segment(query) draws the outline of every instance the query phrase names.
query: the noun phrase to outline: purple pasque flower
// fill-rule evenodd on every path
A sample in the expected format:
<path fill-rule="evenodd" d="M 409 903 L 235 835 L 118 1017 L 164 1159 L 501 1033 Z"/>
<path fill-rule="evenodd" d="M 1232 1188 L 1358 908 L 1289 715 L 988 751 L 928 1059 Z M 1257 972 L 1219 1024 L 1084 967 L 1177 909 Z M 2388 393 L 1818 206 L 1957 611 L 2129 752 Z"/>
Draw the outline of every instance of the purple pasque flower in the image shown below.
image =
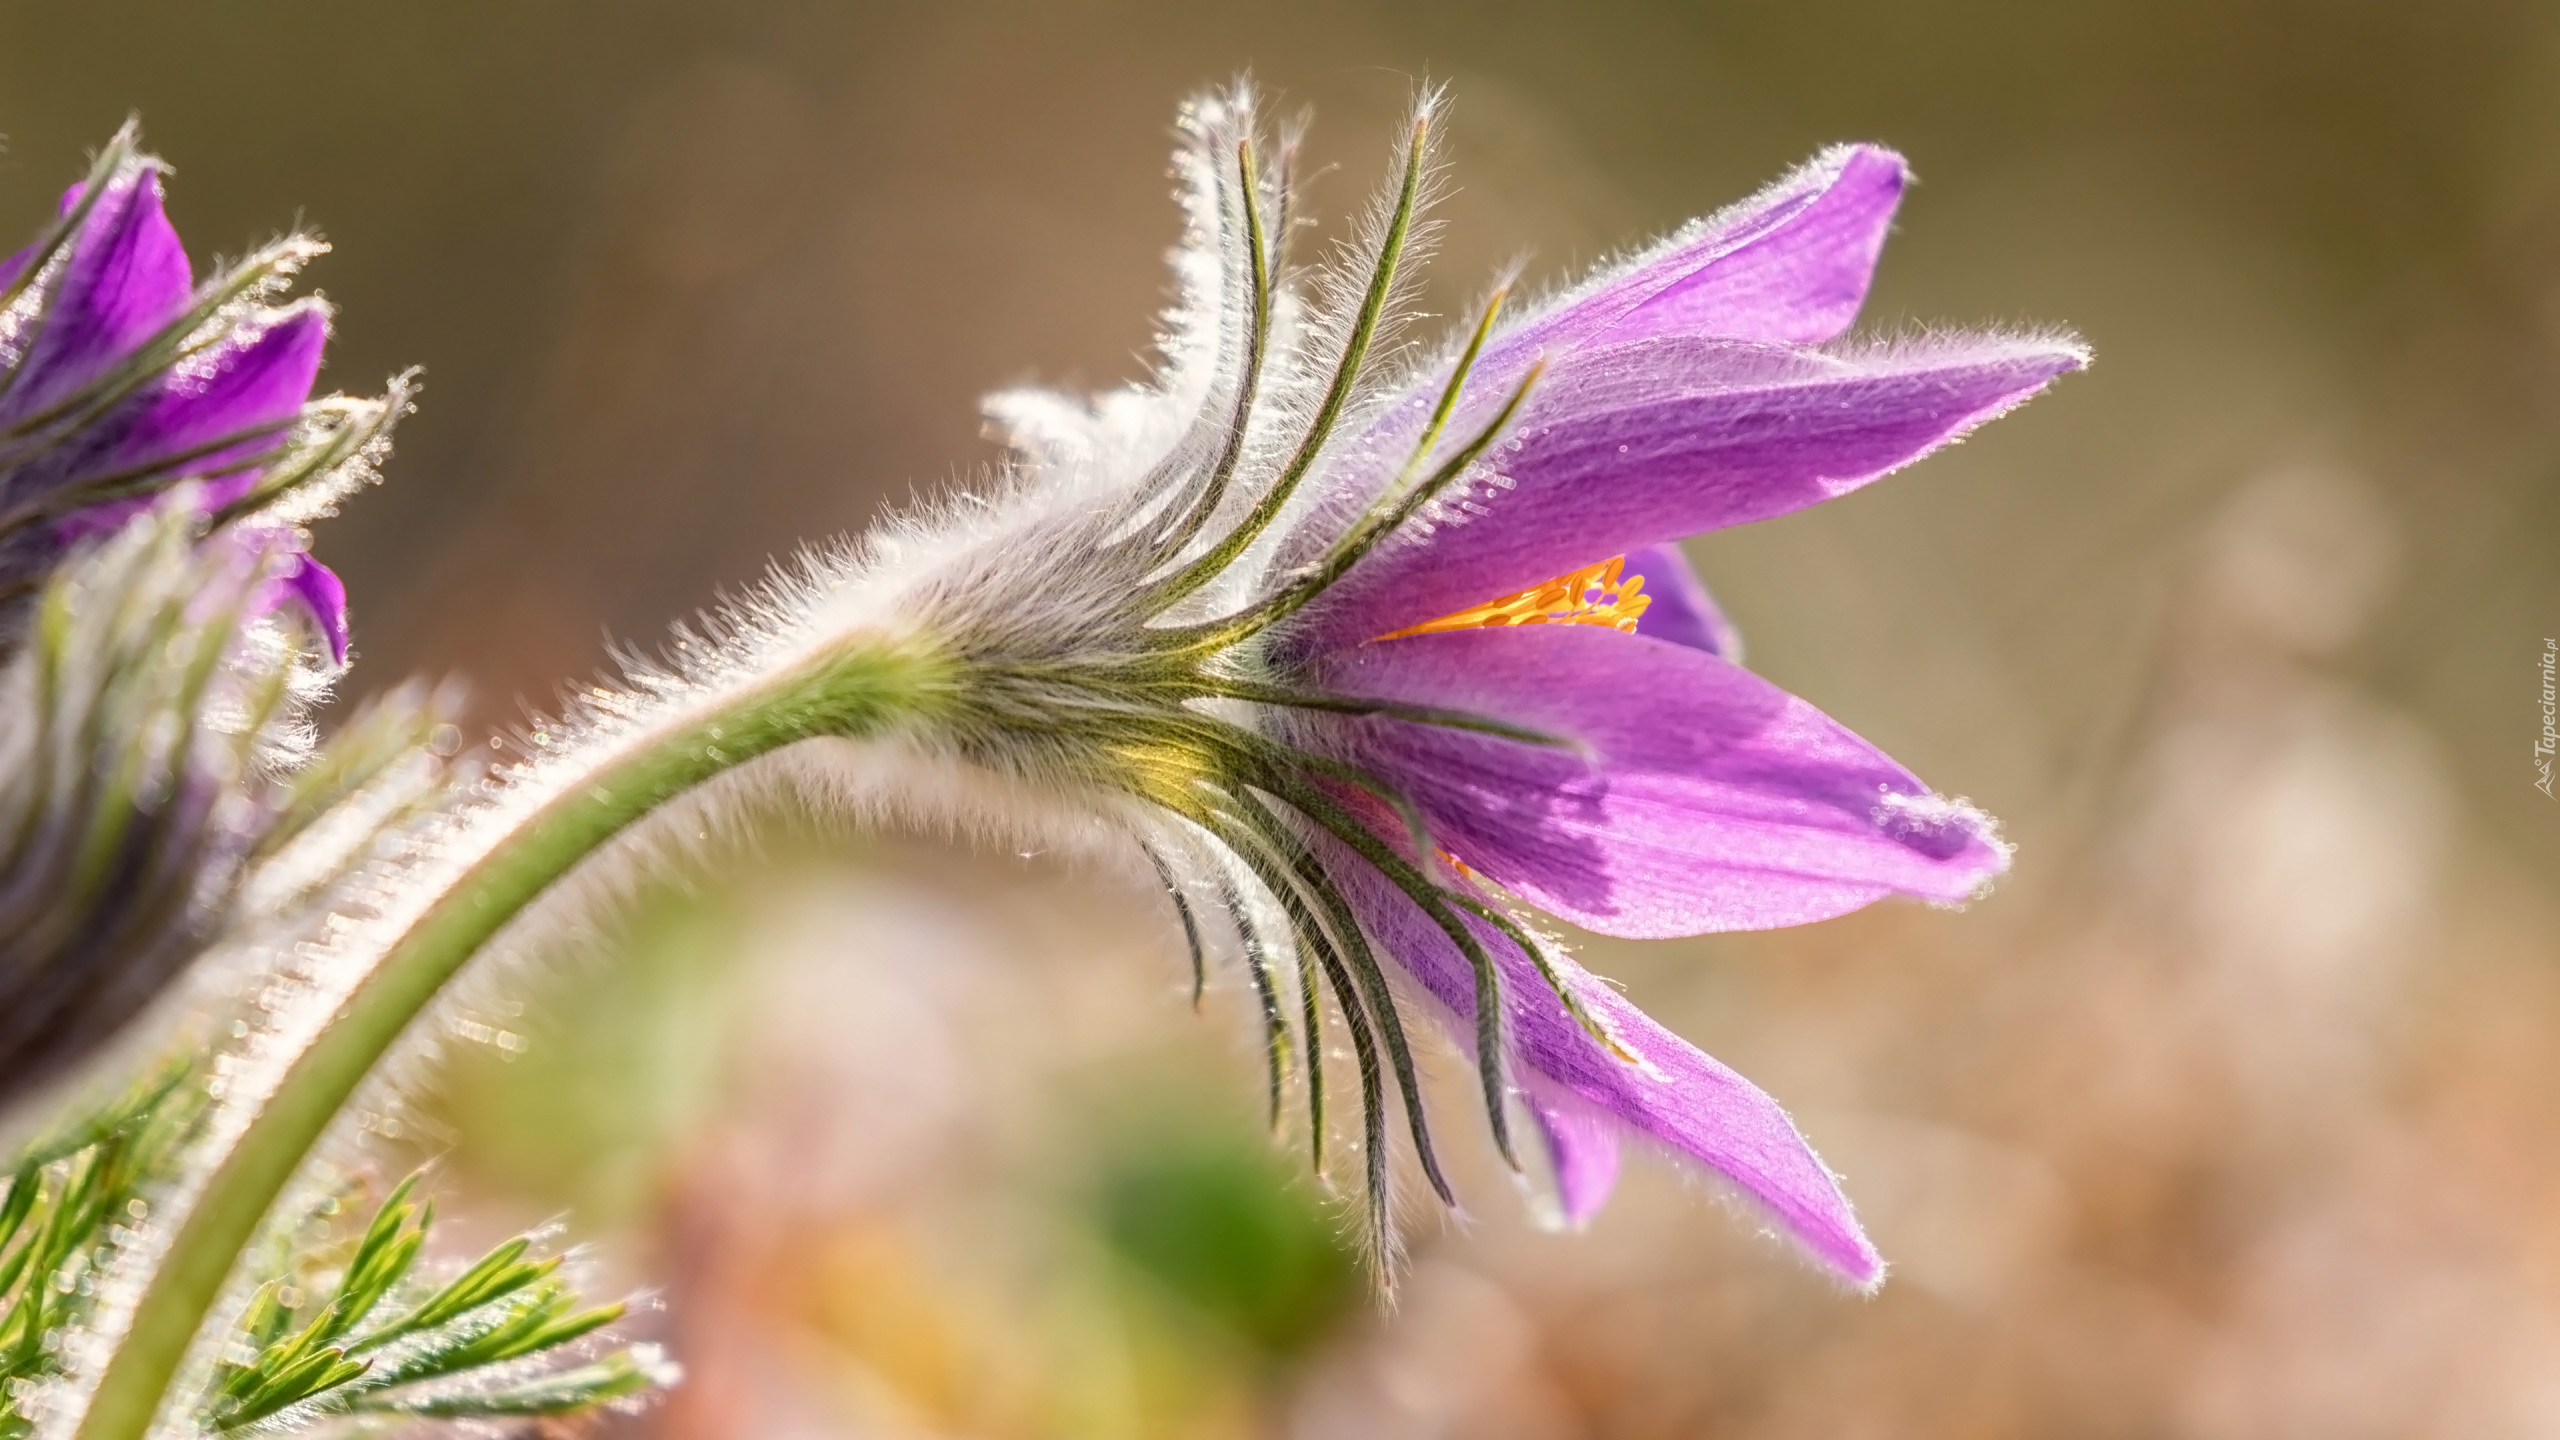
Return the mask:
<path fill-rule="evenodd" d="M 307 629 L 317 631 L 334 664 L 346 660 L 345 594 L 336 576 L 308 556 L 303 526 L 371 476 L 408 397 L 405 378 L 382 400 L 309 399 L 329 321 L 319 302 L 271 303 L 317 242 L 285 238 L 198 284 L 162 206 L 159 161 L 137 154 L 129 126 L 64 198 L 56 221 L 33 245 L 0 261 L 0 1104 L 73 1065 L 139 1012 L 225 925 L 255 846 L 274 840 L 301 782 L 286 779 L 308 756 L 308 709 L 328 684 Z"/>
<path fill-rule="evenodd" d="M 1936 449 L 2086 362 L 2083 348 L 2059 337 L 1943 336 L 1915 345 L 1834 346 L 1853 320 L 1908 174 L 1899 156 L 1871 146 L 1830 151 L 1763 194 L 1580 286 L 1483 345 L 1467 385 L 1512 388 L 1541 361 L 1545 368 L 1499 442 L 1458 482 L 1302 610 L 1274 642 L 1311 689 L 1486 716 L 1579 741 L 1578 754 L 1453 729 L 1370 719 L 1293 722 L 1303 745 L 1359 767 L 1408 797 L 1446 857 L 1545 912 L 1607 935 L 1658 937 L 1790 925 L 1831 917 L 1894 893 L 1962 902 L 2007 865 L 1988 818 L 1921 781 L 1810 705 L 1739 668 L 1733 633 L 1673 545 L 1679 537 L 1785 513 L 1845 492 Z M 1645 1063 L 1621 1064 L 1539 986 L 1530 956 L 1474 916 L 1464 920 L 1510 980 L 1506 1033 L 1557 1168 L 1564 1211 L 1579 1222 L 1605 1200 L 1620 1133 L 1635 1133 L 1704 1161 L 1744 1186 L 1823 1259 L 1862 1283 L 1881 1272 L 1829 1176 L 1768 1096 L 1555 958 L 1602 1030 Z M 1358 914 L 1435 1000 L 1464 1017 L 1475 1003 L 1466 957 L 1411 898 L 1352 865 L 1335 865 Z M 1578 584 L 1521 626 L 1423 621 L 1509 591 L 1619 555 L 1642 580 L 1613 594 Z M 1372 424 L 1350 454 L 1380 456 L 1410 449 L 1446 365 Z M 1456 407 L 1458 430 L 1503 403 L 1496 388 Z M 1377 492 L 1356 461 L 1331 478 L 1355 495 Z"/>
<path fill-rule="evenodd" d="M 990 407 L 1017 451 L 1017 482 L 912 589 L 909 609 L 976 677 L 954 723 L 973 758 L 1035 779 L 1133 792 L 1155 807 L 1129 821 L 1171 884 L 1200 964 L 1206 913 L 1230 916 L 1264 1016 L 1277 1112 L 1287 1056 L 1303 1056 L 1311 1132 L 1322 1147 L 1324 989 L 1359 1062 L 1374 1238 L 1386 1245 L 1385 1090 L 1396 1088 L 1423 1172 L 1445 1200 L 1399 1000 L 1436 1014 L 1473 1051 L 1496 1144 L 1510 1158 L 1513 1106 L 1535 1117 L 1568 1219 L 1587 1219 L 1614 1183 L 1621 1137 L 1636 1135 L 1724 1174 L 1835 1271 L 1864 1286 L 1882 1270 L 1837 1184 L 1775 1101 L 1578 969 L 1522 906 L 1607 934 L 1653 937 L 1807 923 L 1896 894 L 1960 903 L 2006 867 L 2007 851 L 1978 810 L 1942 796 L 1812 706 L 1742 669 L 1735 633 L 1675 547 L 1681 537 L 1785 513 L 1850 491 L 1951 442 L 2088 359 L 2068 337 L 1941 333 L 1912 342 L 1846 341 L 1908 174 L 1899 156 L 1867 145 L 1833 149 L 1771 188 L 1544 302 L 1507 314 L 1502 294 L 1444 354 L 1386 364 L 1399 298 L 1424 243 L 1437 97 L 1420 107 L 1400 171 L 1357 246 L 1308 286 L 1287 270 L 1290 144 L 1265 164 L 1248 95 L 1193 106 L 1181 156 L 1192 221 L 1163 375 L 1090 404 L 1037 392 L 1000 395 Z"/>
<path fill-rule="evenodd" d="M 344 594 L 335 577 L 303 551 L 297 521 L 280 502 L 317 480 L 334 487 L 351 459 L 378 438 L 389 417 L 381 406 L 309 401 L 329 327 L 328 309 L 316 299 L 270 304 L 302 264 L 325 247 L 303 236 L 279 240 L 199 284 L 163 206 L 161 161 L 136 152 L 130 125 L 102 153 L 88 178 L 65 193 L 56 222 L 30 246 L 0 262 L 0 617 L 18 613 L 74 544 L 117 528 L 183 481 L 211 527 L 235 532 L 231 543 L 265 551 L 283 545 L 295 554 L 269 588 L 268 605 L 291 602 L 308 613 L 340 662 L 347 646 Z"/>

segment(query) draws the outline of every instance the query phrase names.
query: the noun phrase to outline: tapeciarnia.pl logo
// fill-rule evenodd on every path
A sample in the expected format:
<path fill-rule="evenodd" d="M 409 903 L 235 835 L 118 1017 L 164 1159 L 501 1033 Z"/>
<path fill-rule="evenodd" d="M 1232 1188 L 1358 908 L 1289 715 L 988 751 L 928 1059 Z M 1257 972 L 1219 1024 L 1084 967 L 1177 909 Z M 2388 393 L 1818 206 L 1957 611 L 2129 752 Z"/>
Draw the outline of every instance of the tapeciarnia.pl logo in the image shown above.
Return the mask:
<path fill-rule="evenodd" d="M 2553 796 L 2553 760 L 2556 749 L 2560 749 L 2560 728 L 2555 728 L 2555 716 L 2560 714 L 2560 691 L 2555 691 L 2555 669 L 2560 667 L 2560 643 L 2547 637 L 2539 660 L 2541 728 L 2534 750 L 2538 775 L 2535 787 L 2549 798 Z"/>

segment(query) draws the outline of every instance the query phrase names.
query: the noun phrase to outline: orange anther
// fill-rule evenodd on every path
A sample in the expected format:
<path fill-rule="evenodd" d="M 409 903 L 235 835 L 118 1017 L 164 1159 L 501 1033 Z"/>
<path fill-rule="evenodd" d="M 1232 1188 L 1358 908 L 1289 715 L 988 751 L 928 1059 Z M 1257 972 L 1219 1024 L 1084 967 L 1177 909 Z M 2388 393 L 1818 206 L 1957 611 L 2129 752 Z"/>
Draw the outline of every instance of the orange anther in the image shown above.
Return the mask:
<path fill-rule="evenodd" d="M 1436 619 L 1376 637 L 1390 639 L 1461 629 L 1550 624 L 1604 625 L 1633 634 L 1652 597 L 1642 594 L 1643 576 L 1622 580 L 1624 556 L 1619 556 L 1515 593 Z"/>

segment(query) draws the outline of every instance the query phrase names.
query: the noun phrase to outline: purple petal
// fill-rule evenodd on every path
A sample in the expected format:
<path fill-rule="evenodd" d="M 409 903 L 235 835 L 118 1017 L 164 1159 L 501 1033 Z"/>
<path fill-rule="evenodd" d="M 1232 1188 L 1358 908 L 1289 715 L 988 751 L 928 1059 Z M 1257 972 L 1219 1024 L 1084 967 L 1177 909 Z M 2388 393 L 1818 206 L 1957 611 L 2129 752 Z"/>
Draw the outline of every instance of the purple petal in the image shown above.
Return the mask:
<path fill-rule="evenodd" d="M 1353 643 L 1461 610 L 1636 548 L 1787 513 L 1852 490 L 1921 457 L 2029 398 L 2056 376 L 2085 364 L 2085 350 L 2066 340 L 1969 337 L 1846 355 L 1675 336 L 1578 351 L 1555 364 L 1469 493 L 1383 545 L 1308 609 L 1297 639 L 1305 652 Z"/>
<path fill-rule="evenodd" d="M 1826 151 L 1761 193 L 1703 220 L 1512 319 L 1489 343 L 1468 378 L 1473 414 L 1462 414 L 1455 433 L 1463 435 L 1480 425 L 1542 357 L 1552 362 L 1588 346 L 1672 334 L 1776 344 L 1817 344 L 1839 337 L 1856 319 L 1908 173 L 1901 156 L 1877 146 L 1842 146 Z M 1403 462 L 1451 369 L 1444 363 L 1423 373 L 1405 399 L 1391 406 L 1337 454 L 1328 487 L 1365 497 Z"/>
<path fill-rule="evenodd" d="M 1700 1160 L 1736 1184 L 1827 1265 L 1862 1287 L 1878 1283 L 1884 1269 L 1836 1182 L 1774 1100 L 1738 1074 L 1665 1029 L 1566 957 L 1555 957 L 1556 966 L 1622 1045 L 1641 1058 L 1641 1065 L 1608 1055 L 1570 1018 L 1527 959 L 1487 926 L 1468 920 L 1504 972 L 1507 1031 L 1533 1098 L 1549 1084 L 1613 1121 Z M 1319 840 L 1335 879 L 1366 928 L 1454 1020 L 1452 1034 L 1472 1043 L 1473 971 L 1454 945 L 1405 895 L 1341 848 Z M 1567 1206 L 1597 1204 L 1602 1154 L 1578 1145 L 1578 1135 L 1565 1143 Z"/>
<path fill-rule="evenodd" d="M 1753 197 L 1685 227 L 1672 236 L 1511 319 L 1488 345 L 1470 377 L 1470 389 L 1506 393 L 1540 356 L 1557 357 L 1588 346 L 1664 334 L 1799 345 L 1823 344 L 1847 332 L 1862 304 L 1909 172 L 1901 156 L 1880 146 L 1834 146 Z M 1436 395 L 1448 372 L 1444 366 L 1418 393 Z"/>
<path fill-rule="evenodd" d="M 306 553 L 296 553 L 288 567 L 278 572 L 264 598 L 270 610 L 289 604 L 299 605 L 312 619 L 328 645 L 334 662 L 343 666 L 347 658 L 349 635 L 345 586 L 339 576 Z"/>
<path fill-rule="evenodd" d="M 1643 594 L 1651 600 L 1638 623 L 1637 634 L 1700 650 L 1738 664 L 1742 658 L 1741 639 L 1676 545 L 1666 544 L 1631 549 L 1625 556 L 1624 577 L 1643 577 Z"/>
<path fill-rule="evenodd" d="M 1584 1228 L 1606 1203 L 1618 1179 L 1621 1162 L 1615 1124 L 1562 1086 L 1532 1077 L 1523 1086 L 1529 1110 L 1537 1122 L 1548 1153 L 1562 1217 L 1572 1228 Z"/>
<path fill-rule="evenodd" d="M 1836 146 L 1757 195 L 1591 280 L 1507 337 L 1507 345 L 1526 352 L 1607 339 L 1683 334 L 1811 345 L 1835 339 L 1851 326 L 1865 297 L 1890 223 L 1909 177 L 1903 157 L 1879 146 Z"/>
<path fill-rule="evenodd" d="M 163 209 L 157 163 L 143 162 L 114 177 L 71 243 L 69 259 L 51 288 L 43 319 L 18 368 L 25 377 L 0 403 L 0 421 L 18 420 L 88 384 L 178 316 L 188 301 L 192 280 L 184 250 Z M 67 210 L 82 192 L 76 185 L 64 201 Z"/>
<path fill-rule="evenodd" d="M 1964 804 L 1938 799 L 1910 773 L 1802 700 L 1702 651 L 1586 625 L 1448 631 L 1377 643 L 1329 657 L 1321 680 L 1327 689 L 1497 717 L 1586 742 L 1595 759 L 1442 727 L 1381 720 L 1332 721 L 1304 736 L 1400 786 L 1421 808 L 1442 848 L 1531 902 L 1588 930 L 1652 938 L 1784 926 L 1833 917 L 1897 892 L 1946 903 L 1966 899 L 2008 863 L 1987 819 Z"/>
<path fill-rule="evenodd" d="M 236 435 L 246 436 L 241 442 L 186 463 L 189 474 L 216 470 L 276 446 L 309 397 L 327 340 L 328 316 L 325 307 L 308 301 L 288 308 L 262 328 L 237 330 L 204 357 L 167 377 L 130 417 L 102 468 L 121 470 L 143 466 Z M 255 483 L 254 471 L 219 477 L 206 485 L 202 503 L 209 510 L 231 502 Z"/>

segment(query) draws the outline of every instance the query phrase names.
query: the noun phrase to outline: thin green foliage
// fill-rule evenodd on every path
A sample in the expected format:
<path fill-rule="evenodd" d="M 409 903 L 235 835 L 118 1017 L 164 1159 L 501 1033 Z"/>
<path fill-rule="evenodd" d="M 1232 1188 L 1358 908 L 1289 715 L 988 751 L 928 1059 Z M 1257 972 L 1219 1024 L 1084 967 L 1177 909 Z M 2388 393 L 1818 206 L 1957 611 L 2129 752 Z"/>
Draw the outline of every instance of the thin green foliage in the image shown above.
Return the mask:
<path fill-rule="evenodd" d="M 232 1347 L 196 1413 L 204 1430 L 240 1432 L 300 1406 L 315 1414 L 393 1413 L 443 1418 L 501 1418 L 570 1413 L 645 1391 L 661 1371 L 649 1353 L 624 1349 L 596 1359 L 569 1347 L 623 1317 L 626 1304 L 586 1305 L 562 1276 L 559 1256 L 535 1256 L 533 1236 L 511 1238 L 448 1279 L 429 1279 L 423 1263 L 434 1216 L 413 1175 L 394 1189 L 341 1260 L 303 1252 L 253 1296 Z M 120 1228 L 146 1219 L 151 1195 L 172 1177 L 206 1107 L 198 1075 L 178 1067 L 82 1122 L 40 1139 L 19 1155 L 0 1193 L 0 1440 L 27 1440 L 35 1428 L 27 1402 L 39 1386 L 62 1373 L 61 1339 L 87 1320 L 96 1275 Z"/>
<path fill-rule="evenodd" d="M 573 1412 L 638 1392 L 651 1384 L 652 1361 L 628 1349 L 596 1361 L 563 1349 L 623 1317 L 625 1304 L 586 1306 L 560 1273 L 560 1257 L 533 1257 L 534 1237 L 515 1236 L 440 1284 L 424 1277 L 421 1266 L 433 1222 L 433 1205 L 416 1197 L 419 1176 L 413 1175 L 391 1191 L 344 1259 L 325 1270 L 307 1260 L 260 1288 L 244 1316 L 234 1356 L 221 1366 L 200 1415 L 205 1428 L 220 1433 L 240 1432 L 300 1406 L 312 1414 L 395 1413 L 451 1418 L 496 1418 Z"/>
<path fill-rule="evenodd" d="M 98 1113 L 34 1142 L 15 1160 L 0 1198 L 0 1440 L 22 1440 L 34 1430 L 27 1403 L 38 1386 L 61 1373 L 61 1339 L 85 1320 L 93 1302 L 94 1277 L 118 1228 L 147 1215 L 147 1194 L 169 1174 L 204 1109 L 201 1091 L 183 1069 L 169 1071 Z"/>

